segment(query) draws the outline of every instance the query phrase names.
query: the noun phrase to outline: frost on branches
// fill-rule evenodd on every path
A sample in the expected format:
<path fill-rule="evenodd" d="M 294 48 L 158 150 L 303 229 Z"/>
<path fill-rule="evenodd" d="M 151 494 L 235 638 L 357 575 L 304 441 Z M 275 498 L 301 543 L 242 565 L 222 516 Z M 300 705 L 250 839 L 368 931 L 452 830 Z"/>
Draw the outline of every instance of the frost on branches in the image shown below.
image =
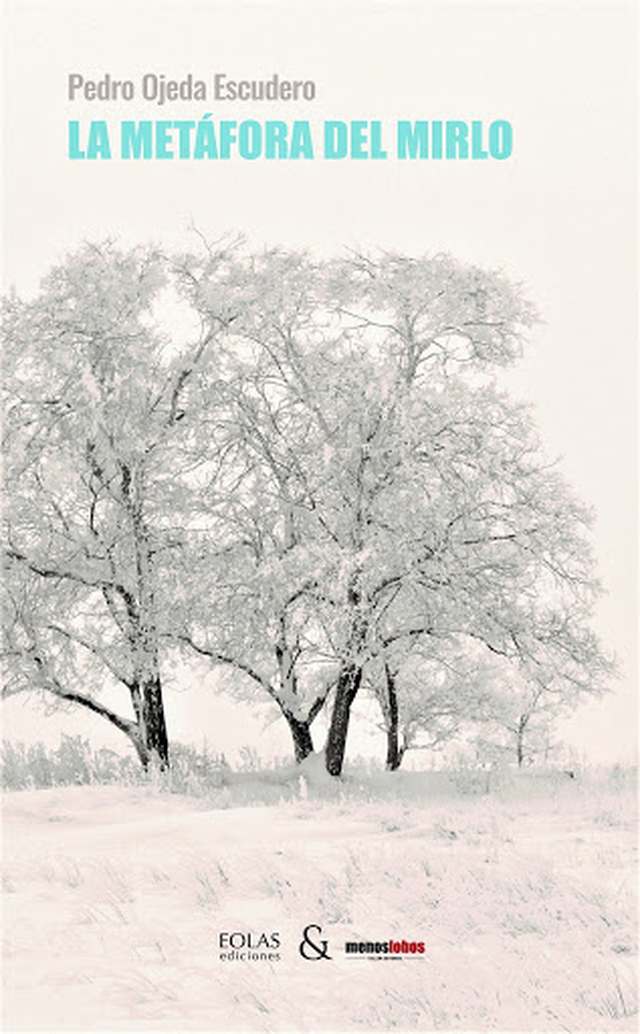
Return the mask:
<path fill-rule="evenodd" d="M 512 733 L 518 763 L 526 754 L 527 733 L 605 687 L 614 670 L 589 625 L 598 588 L 589 542 L 590 516 L 541 449 L 529 411 L 498 388 L 495 374 L 516 361 L 536 313 L 506 277 L 438 255 L 415 259 L 388 253 L 320 262 L 303 253 L 275 250 L 250 255 L 238 242 L 204 243 L 196 253 L 175 255 L 144 247 L 125 252 L 110 242 L 84 247 L 49 274 L 34 300 L 5 300 L 5 695 L 29 690 L 60 706 L 79 705 L 103 716 L 130 737 L 143 765 L 170 765 L 162 682 L 175 658 L 205 657 L 230 673 L 224 685 L 241 699 L 270 699 L 288 726 L 298 762 L 314 750 L 312 723 L 328 707 L 329 729 L 324 754 L 329 774 L 342 772 L 353 701 L 361 690 L 374 695 L 387 734 L 387 767 L 397 768 L 407 748 L 442 744 L 470 722 Z M 119 687 L 122 706 L 118 713 L 100 701 L 105 692 Z"/>

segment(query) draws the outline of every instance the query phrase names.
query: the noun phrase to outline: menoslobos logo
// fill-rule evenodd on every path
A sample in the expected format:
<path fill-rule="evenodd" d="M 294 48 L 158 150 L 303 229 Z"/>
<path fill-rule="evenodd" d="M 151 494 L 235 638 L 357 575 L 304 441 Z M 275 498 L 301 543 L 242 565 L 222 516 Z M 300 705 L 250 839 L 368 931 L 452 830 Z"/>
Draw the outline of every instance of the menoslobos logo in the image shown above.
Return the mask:
<path fill-rule="evenodd" d="M 223 961 L 262 961 L 273 962 L 280 961 L 280 934 L 276 932 L 255 934 L 251 932 L 235 931 L 224 931 L 219 934 L 219 958 Z"/>
<path fill-rule="evenodd" d="M 348 956 L 366 956 L 376 958 L 400 959 L 404 957 L 417 957 L 425 954 L 425 941 L 390 939 L 384 941 L 350 941 L 345 943 L 345 951 Z"/>

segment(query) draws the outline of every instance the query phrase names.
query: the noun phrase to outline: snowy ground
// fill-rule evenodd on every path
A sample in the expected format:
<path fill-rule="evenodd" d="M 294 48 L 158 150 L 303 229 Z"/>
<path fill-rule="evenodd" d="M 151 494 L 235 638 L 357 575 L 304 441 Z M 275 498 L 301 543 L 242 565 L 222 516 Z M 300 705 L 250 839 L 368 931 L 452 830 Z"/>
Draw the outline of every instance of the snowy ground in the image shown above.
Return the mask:
<path fill-rule="evenodd" d="M 445 775 L 405 773 L 337 790 L 285 788 L 270 787 L 272 803 L 259 805 L 260 786 L 249 781 L 201 799 L 169 795 L 150 788 L 83 787 L 8 793 L 4 799 L 4 1030 L 74 1030 L 349 1031 L 354 1030 L 595 1031 L 636 1030 L 635 790 L 632 780 L 515 777 L 486 795 L 462 794 Z M 218 936 L 224 930 L 279 931 L 282 945 L 279 963 L 220 961 Z M 384 940 L 391 936 L 426 941 L 424 957 L 382 961 L 344 955 L 345 940 Z M 298 952 L 304 926 L 320 923 L 332 959 L 305 962 Z"/>

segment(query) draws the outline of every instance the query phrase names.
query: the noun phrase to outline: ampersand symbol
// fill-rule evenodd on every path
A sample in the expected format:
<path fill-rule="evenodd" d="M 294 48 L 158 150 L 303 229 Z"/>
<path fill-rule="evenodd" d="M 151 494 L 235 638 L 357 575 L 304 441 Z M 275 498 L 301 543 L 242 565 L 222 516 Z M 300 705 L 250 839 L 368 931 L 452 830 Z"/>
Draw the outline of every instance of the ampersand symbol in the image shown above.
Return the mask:
<path fill-rule="evenodd" d="M 308 934 L 311 929 L 321 934 L 322 930 L 320 926 L 316 924 L 308 924 L 303 931 L 303 936 L 304 940 L 299 944 L 299 951 L 302 957 L 307 960 L 314 961 L 322 959 L 332 959 L 328 952 L 328 941 L 323 939 L 319 944 L 309 939 Z M 310 947 L 312 954 L 307 954 Z"/>

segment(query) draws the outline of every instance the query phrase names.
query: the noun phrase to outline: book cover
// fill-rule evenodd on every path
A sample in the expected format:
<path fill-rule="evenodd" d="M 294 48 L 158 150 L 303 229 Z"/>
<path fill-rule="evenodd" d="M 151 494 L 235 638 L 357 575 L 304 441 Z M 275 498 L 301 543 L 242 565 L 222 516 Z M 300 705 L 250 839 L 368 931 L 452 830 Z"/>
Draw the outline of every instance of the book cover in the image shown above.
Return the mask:
<path fill-rule="evenodd" d="M 636 364 L 636 4 L 519 0 L 346 0 L 342 4 L 280 0 L 8 0 L 4 6 L 3 257 L 3 1030 L 64 1032 L 629 1031 L 637 1029 Z"/>

